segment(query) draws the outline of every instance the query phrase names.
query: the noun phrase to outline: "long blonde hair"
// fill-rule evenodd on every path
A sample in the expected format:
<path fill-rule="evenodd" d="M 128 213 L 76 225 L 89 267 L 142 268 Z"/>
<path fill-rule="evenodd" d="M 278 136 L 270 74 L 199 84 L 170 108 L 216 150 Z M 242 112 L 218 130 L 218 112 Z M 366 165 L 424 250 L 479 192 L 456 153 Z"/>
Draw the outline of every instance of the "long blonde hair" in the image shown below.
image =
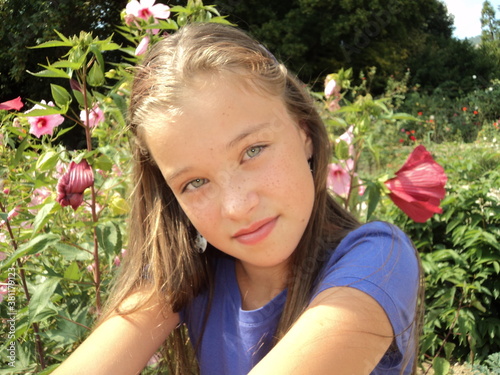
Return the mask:
<path fill-rule="evenodd" d="M 315 187 L 315 200 L 310 220 L 292 257 L 287 286 L 287 299 L 276 334 L 276 342 L 284 335 L 308 305 L 314 282 L 326 258 L 326 251 L 335 247 L 348 232 L 359 226 L 358 221 L 335 202 L 326 189 L 327 169 L 331 153 L 327 132 L 315 108 L 314 102 L 304 86 L 262 45 L 243 32 L 232 27 L 210 23 L 188 25 L 154 45 L 137 71 L 132 89 L 128 123 L 134 136 L 132 147 L 134 166 L 132 179 L 134 186 L 131 198 L 130 234 L 127 255 L 108 303 L 108 313 L 116 309 L 125 298 L 136 289 L 147 285 L 151 295 L 161 300 L 175 312 L 181 311 L 201 290 L 211 290 L 213 278 L 210 259 L 218 254 L 218 250 L 210 247 L 203 255 L 196 252 L 193 245 L 195 232 L 151 156 L 144 142 L 143 131 L 153 124 L 155 115 L 175 112 L 181 110 L 182 97 L 193 78 L 203 74 L 234 73 L 242 75 L 268 94 L 281 97 L 287 109 L 309 136 L 313 145 L 312 169 Z M 192 355 L 187 350 L 185 330 L 180 327 L 173 332 L 165 346 L 172 373 L 183 374 L 191 373 L 193 369 Z"/>

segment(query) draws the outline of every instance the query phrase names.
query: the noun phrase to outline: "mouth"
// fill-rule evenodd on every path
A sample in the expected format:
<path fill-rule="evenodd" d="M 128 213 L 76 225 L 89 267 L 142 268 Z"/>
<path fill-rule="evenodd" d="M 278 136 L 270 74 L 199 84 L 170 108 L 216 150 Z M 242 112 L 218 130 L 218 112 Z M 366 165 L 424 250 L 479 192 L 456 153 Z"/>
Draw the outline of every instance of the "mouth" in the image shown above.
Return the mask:
<path fill-rule="evenodd" d="M 233 238 L 239 242 L 246 245 L 252 245 L 257 243 L 263 240 L 271 233 L 275 226 L 279 215 L 274 217 L 270 217 L 253 223 L 249 226 L 240 230 L 233 235 Z"/>

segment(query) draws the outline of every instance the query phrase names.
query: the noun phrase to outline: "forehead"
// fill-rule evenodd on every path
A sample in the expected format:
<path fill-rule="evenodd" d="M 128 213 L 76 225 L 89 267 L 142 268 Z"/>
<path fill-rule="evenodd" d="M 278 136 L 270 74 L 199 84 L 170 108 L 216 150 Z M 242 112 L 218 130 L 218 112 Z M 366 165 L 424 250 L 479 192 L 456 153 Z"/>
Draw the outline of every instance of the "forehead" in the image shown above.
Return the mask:
<path fill-rule="evenodd" d="M 150 113 L 150 121 L 141 126 L 148 149 L 152 140 L 156 142 L 161 138 L 164 143 L 171 142 L 176 137 L 178 142 L 182 138 L 187 138 L 192 141 L 221 131 L 225 133 L 232 130 L 240 130 L 245 126 L 252 126 L 258 123 L 269 121 L 274 122 L 280 122 L 289 116 L 283 101 L 279 96 L 271 95 L 260 88 L 249 79 L 243 79 L 231 74 L 204 74 L 189 80 L 189 84 L 184 87 L 182 94 L 178 100 L 178 105 L 175 111 L 164 111 L 160 106 Z"/>
<path fill-rule="evenodd" d="M 165 176 L 166 169 L 175 168 L 182 164 L 205 162 L 207 158 L 215 159 L 222 153 L 226 152 L 230 145 L 247 133 L 252 133 L 246 138 L 247 142 L 256 141 L 260 138 L 270 139 L 286 132 L 296 125 L 287 111 L 283 101 L 280 97 L 270 95 L 257 88 L 248 81 L 230 79 L 223 77 L 212 76 L 205 79 L 199 79 L 192 85 L 185 90 L 180 110 L 174 114 L 158 112 L 152 115 L 154 125 L 146 126 L 148 130 L 144 132 L 146 145 Z"/>

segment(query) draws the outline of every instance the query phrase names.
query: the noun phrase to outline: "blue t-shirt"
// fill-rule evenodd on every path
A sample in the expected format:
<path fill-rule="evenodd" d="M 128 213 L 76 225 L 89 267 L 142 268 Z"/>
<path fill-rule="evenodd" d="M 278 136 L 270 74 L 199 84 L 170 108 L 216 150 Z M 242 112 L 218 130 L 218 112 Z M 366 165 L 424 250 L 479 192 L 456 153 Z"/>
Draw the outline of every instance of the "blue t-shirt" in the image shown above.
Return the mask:
<path fill-rule="evenodd" d="M 347 235 L 330 255 L 319 275 L 311 300 L 322 291 L 332 287 L 345 286 L 356 288 L 370 295 L 382 306 L 390 320 L 396 337 L 397 349 L 388 351 L 371 375 L 399 375 L 402 367 L 402 359 L 412 336 L 412 329 L 408 329 L 413 321 L 417 297 L 419 270 L 415 251 L 406 235 L 398 229 L 386 223 L 374 222 L 362 226 Z M 222 258 L 217 260 L 215 267 L 215 285 L 213 298 L 202 341 L 198 350 L 198 358 L 202 375 L 245 375 L 270 351 L 274 334 L 286 300 L 286 289 L 279 294 L 266 305 L 256 310 L 241 310 L 241 297 L 236 278 L 234 260 L 229 258 Z M 181 312 L 181 318 L 187 325 L 191 340 L 195 346 L 201 334 L 208 302 L 208 293 L 205 292 L 196 297 L 189 306 Z M 411 370 L 411 362 L 403 373 L 409 374 Z"/>

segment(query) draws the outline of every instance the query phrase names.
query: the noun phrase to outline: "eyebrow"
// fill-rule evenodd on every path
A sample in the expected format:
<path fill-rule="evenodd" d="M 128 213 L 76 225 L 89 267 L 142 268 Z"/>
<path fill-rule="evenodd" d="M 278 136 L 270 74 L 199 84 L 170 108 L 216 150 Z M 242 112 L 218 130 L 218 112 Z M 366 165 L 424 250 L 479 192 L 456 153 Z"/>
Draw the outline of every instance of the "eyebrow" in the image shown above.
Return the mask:
<path fill-rule="evenodd" d="M 226 145 L 226 149 L 228 150 L 234 147 L 248 137 L 256 133 L 269 126 L 269 123 L 265 122 L 266 123 L 260 123 L 253 126 L 243 132 L 239 134 Z M 183 174 L 188 172 L 194 168 L 188 166 L 175 171 L 166 178 L 167 183 L 173 181 Z"/>
<path fill-rule="evenodd" d="M 226 149 L 230 149 L 234 147 L 246 138 L 260 131 L 270 125 L 269 124 L 268 122 L 264 123 L 257 124 L 251 127 L 237 136 L 227 144 Z"/>

